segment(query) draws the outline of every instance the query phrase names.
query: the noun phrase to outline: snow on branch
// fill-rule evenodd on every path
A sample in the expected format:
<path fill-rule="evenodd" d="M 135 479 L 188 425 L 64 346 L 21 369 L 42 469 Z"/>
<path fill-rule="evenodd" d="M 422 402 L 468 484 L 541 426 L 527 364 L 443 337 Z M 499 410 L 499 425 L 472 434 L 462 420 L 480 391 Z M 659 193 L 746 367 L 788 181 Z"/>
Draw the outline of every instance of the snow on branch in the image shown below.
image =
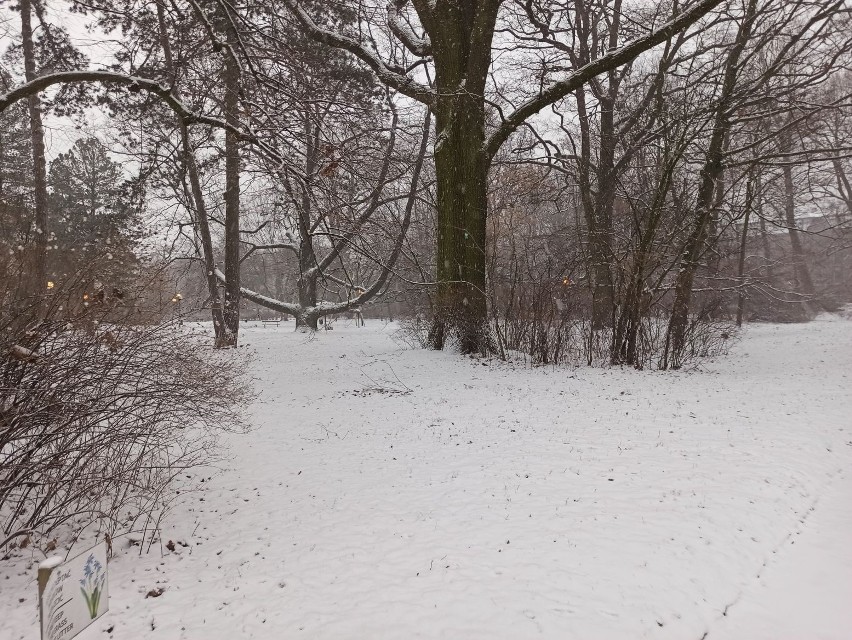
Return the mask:
<path fill-rule="evenodd" d="M 288 303 L 266 296 L 245 287 L 240 287 L 240 292 L 243 297 L 264 307 L 277 311 L 299 317 L 303 311 L 300 305 Z M 226 280 L 224 273 L 220 269 L 215 269 L 214 273 L 218 280 L 225 284 Z"/>
<path fill-rule="evenodd" d="M 369 66 L 383 83 L 395 89 L 406 96 L 428 105 L 434 104 L 435 92 L 430 88 L 417 82 L 405 74 L 404 69 L 393 67 L 383 61 L 375 50 L 364 45 L 353 38 L 320 27 L 300 5 L 297 0 L 284 0 L 284 5 L 296 19 L 309 37 L 324 44 L 347 51 L 354 55 Z"/>
<path fill-rule="evenodd" d="M 159 97 L 180 117 L 187 123 L 199 122 L 231 130 L 235 134 L 243 136 L 244 132 L 229 126 L 223 120 L 198 114 L 188 107 L 172 93 L 171 89 L 153 80 L 121 73 L 105 71 L 87 70 L 83 71 L 69 71 L 52 73 L 39 77 L 16 88 L 0 96 L 0 113 L 16 102 L 58 84 L 70 84 L 96 82 L 123 85 L 129 87 L 131 91 L 143 90 Z"/>
<path fill-rule="evenodd" d="M 287 243 L 255 244 L 242 240 L 240 242 L 249 246 L 248 251 L 244 254 L 240 260 L 241 263 L 256 251 L 271 250 L 286 249 L 291 251 L 298 256 L 300 252 L 300 249 L 298 245 L 292 242 Z"/>
<path fill-rule="evenodd" d="M 411 53 L 423 57 L 431 55 L 432 51 L 432 43 L 427 33 L 422 38 L 417 36 L 411 27 L 401 14 L 401 10 L 408 4 L 408 0 L 390 0 L 387 5 L 387 22 L 391 31 L 403 44 Z"/>

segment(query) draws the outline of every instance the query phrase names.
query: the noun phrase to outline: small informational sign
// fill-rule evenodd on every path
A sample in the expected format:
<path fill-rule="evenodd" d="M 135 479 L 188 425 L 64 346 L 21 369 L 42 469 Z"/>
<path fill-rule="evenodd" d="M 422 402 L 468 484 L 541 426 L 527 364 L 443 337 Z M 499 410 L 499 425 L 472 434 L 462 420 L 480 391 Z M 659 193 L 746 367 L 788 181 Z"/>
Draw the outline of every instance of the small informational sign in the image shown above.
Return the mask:
<path fill-rule="evenodd" d="M 107 545 L 103 543 L 67 561 L 57 557 L 49 558 L 40 564 L 38 580 L 39 585 L 42 640 L 68 640 L 74 637 L 105 613 L 108 607 Z"/>

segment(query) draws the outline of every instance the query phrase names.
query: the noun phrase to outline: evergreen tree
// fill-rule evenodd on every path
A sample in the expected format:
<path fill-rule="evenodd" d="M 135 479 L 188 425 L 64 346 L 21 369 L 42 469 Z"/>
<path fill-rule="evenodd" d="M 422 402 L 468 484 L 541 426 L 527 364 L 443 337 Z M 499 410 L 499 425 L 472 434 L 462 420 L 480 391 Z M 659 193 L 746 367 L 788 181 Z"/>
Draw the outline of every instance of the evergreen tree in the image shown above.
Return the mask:
<path fill-rule="evenodd" d="M 139 203 L 141 191 L 136 181 L 126 179 L 120 165 L 109 157 L 107 149 L 96 137 L 78 139 L 69 151 L 60 155 L 51 163 L 49 181 L 51 187 L 50 202 L 51 217 L 55 222 L 50 241 L 51 250 L 50 271 L 52 278 L 60 282 L 69 278 L 83 277 L 95 290 L 105 286 L 120 291 L 132 277 L 138 265 L 138 258 L 135 252 L 139 237 Z"/>
<path fill-rule="evenodd" d="M 4 282 L 0 289 L 0 303 L 9 305 L 21 292 L 24 254 L 23 249 L 31 241 L 32 215 L 29 196 L 32 192 L 32 156 L 28 117 L 25 103 L 18 103 L 0 115 L 0 278 Z M 0 67 L 0 91 L 8 90 L 13 84 L 10 75 Z"/>

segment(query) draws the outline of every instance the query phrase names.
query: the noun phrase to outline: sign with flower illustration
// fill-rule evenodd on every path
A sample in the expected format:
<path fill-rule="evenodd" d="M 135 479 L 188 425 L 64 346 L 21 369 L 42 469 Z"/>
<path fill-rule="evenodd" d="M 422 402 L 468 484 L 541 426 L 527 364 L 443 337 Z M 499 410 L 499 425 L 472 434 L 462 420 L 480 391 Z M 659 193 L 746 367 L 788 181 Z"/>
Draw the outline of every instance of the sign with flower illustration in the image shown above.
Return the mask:
<path fill-rule="evenodd" d="M 74 637 L 108 610 L 107 545 L 103 543 L 67 561 L 57 557 L 49 558 L 39 565 L 39 584 L 42 640 L 68 640 Z"/>

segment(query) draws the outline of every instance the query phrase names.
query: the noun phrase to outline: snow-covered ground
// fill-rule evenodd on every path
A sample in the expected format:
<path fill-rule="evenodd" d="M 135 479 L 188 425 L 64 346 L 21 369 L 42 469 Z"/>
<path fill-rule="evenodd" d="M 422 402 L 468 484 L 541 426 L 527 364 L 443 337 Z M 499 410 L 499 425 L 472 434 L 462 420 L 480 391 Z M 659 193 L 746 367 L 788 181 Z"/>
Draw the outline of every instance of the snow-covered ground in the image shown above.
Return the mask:
<path fill-rule="evenodd" d="M 162 529 L 162 542 L 177 541 L 174 552 L 156 546 L 142 558 L 122 544 L 110 568 L 110 612 L 81 637 L 210 640 L 305 638 L 625 639 L 800 640 L 852 637 L 852 322 L 825 319 L 804 325 L 752 325 L 728 356 L 684 372 L 527 368 L 402 347 L 393 338 L 394 328 L 374 321 L 362 330 L 342 324 L 311 339 L 290 329 L 249 326 L 244 339 L 256 353 L 253 369 L 262 397 L 253 410 L 253 433 L 228 438 L 221 469 L 207 471 L 204 491 L 186 494 Z M 19 556 L 0 562 L 0 639 L 37 638 L 35 566 Z M 157 599 L 144 597 L 153 588 L 165 589 Z"/>

